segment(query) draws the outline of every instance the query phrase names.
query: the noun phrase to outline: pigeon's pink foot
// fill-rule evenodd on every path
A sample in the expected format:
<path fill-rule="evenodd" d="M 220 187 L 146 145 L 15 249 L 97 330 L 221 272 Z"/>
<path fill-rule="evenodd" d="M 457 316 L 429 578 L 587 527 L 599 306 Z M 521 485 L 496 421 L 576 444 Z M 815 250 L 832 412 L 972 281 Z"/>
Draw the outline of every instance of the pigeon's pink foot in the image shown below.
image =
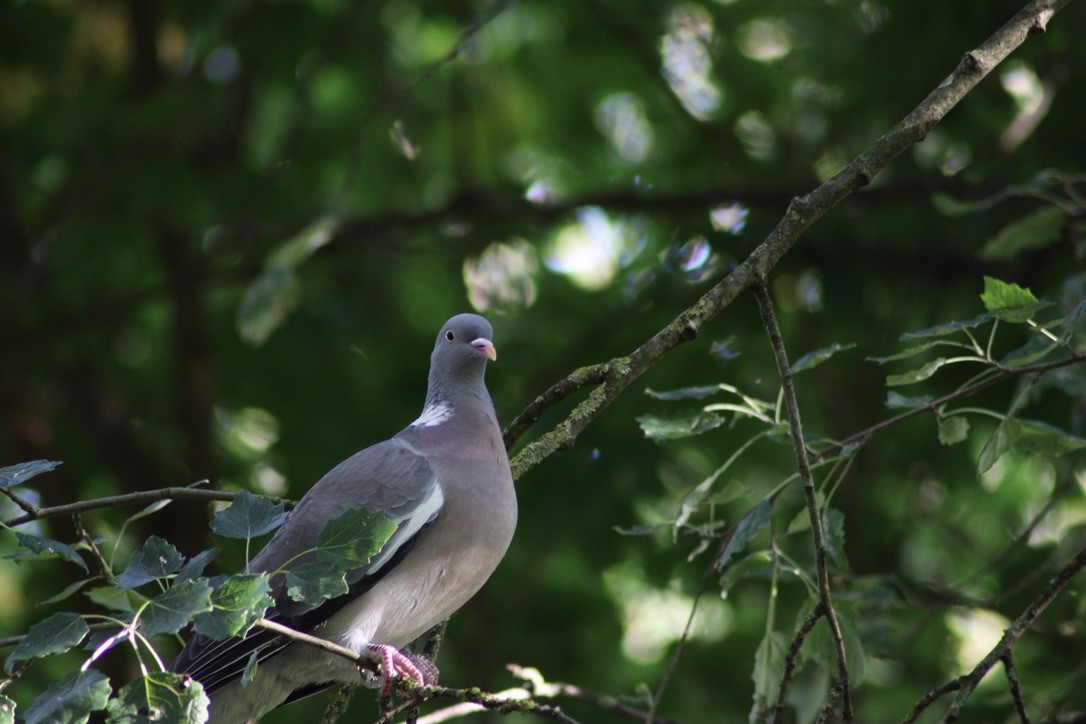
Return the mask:
<path fill-rule="evenodd" d="M 398 677 L 408 677 L 420 685 L 427 685 L 426 677 L 409 657 L 391 645 L 383 644 L 369 644 L 367 648 L 371 655 L 379 661 L 382 669 L 382 684 L 380 688 L 380 697 L 386 697 L 391 690 L 394 680 Z"/>

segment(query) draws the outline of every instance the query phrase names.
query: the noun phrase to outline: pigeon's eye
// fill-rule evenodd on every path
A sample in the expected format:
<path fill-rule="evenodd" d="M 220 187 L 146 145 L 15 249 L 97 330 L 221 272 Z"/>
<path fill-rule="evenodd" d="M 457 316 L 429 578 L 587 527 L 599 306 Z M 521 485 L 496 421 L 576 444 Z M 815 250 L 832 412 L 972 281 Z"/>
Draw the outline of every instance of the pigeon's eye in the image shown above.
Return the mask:
<path fill-rule="evenodd" d="M 447 330 L 445 334 L 445 338 L 450 341 L 454 340 L 455 336 L 452 330 Z"/>

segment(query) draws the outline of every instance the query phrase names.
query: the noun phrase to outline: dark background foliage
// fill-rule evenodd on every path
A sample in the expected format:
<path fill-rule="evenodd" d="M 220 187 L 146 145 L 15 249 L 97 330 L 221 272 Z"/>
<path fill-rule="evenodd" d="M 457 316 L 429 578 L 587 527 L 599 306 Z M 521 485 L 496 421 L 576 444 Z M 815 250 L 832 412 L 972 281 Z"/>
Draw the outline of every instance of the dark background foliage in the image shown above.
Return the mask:
<path fill-rule="evenodd" d="M 628 352 L 693 302 L 774 227 L 789 199 L 828 178 L 908 111 L 1019 6 L 1016 2 L 646 2 L 426 2 L 131 2 L 4 2 L 0 18 L 0 461 L 63 460 L 37 487 L 42 506 L 209 479 L 212 486 L 297 498 L 336 461 L 406 425 L 419 412 L 432 335 L 450 314 L 477 307 L 493 320 L 500 357 L 488 381 L 503 422 L 573 368 Z M 796 379 L 807 428 L 840 439 L 887 418 L 887 369 L 865 359 L 898 353 L 900 333 L 978 314 L 984 274 L 1027 286 L 1066 313 L 1081 299 L 1083 130 L 1080 88 L 1086 87 L 1082 3 L 1072 3 L 1041 38 L 1022 47 L 918 145 L 811 229 L 775 270 L 769 282 L 791 357 L 839 342 L 857 346 Z M 522 517 L 512 549 L 488 586 L 452 623 L 439 663 L 450 686 L 511 687 L 506 662 L 538 667 L 548 677 L 619 695 L 657 686 L 709 559 L 689 533 L 622 536 L 616 530 L 671 522 L 681 498 L 763 427 L 743 418 L 695 437 L 659 443 L 646 439 L 635 418 L 694 410 L 699 405 L 656 400 L 640 392 L 723 382 L 773 402 L 779 383 L 753 300 L 745 297 L 644 376 L 564 451 L 530 471 L 518 484 Z M 933 415 L 922 415 L 877 436 L 857 453 L 832 500 L 843 516 L 848 563 L 835 580 L 865 653 L 863 685 L 855 693 L 858 721 L 898 720 L 926 691 L 972 667 L 1065 557 L 1084 542 L 1081 459 L 1009 455 L 981 477 L 975 459 L 998 420 L 977 414 L 963 444 L 941 446 Z M 769 581 L 763 570 L 721 594 L 714 577 L 660 712 L 689 722 L 741 720 L 751 708 L 756 650 L 765 633 Z M 1082 599 L 1064 595 L 1015 651 L 1028 703 L 1043 713 L 1082 683 Z M 16 635 L 53 610 L 94 608 L 80 595 L 45 609 L 35 606 L 79 573 L 53 561 L 0 562 L 0 635 Z M 714 507 L 713 516 L 732 524 L 795 469 L 789 446 L 761 440 L 726 475 L 746 492 Z M 151 532 L 191 555 L 212 545 L 206 504 L 180 502 L 126 527 L 117 564 Z M 1029 394 L 1027 416 L 1083 436 L 1082 372 Z M 82 659 L 73 653 L 36 664 L 5 692 L 23 705 Z M 1000 230 L 1049 207 L 1061 212 L 1007 254 L 984 251 Z M 801 583 L 782 577 L 775 626 L 789 636 L 808 601 Z M 1001 722 L 1013 714 L 1004 686 L 982 686 L 966 717 Z M 952 367 L 904 393 L 945 395 L 976 370 Z M 966 402 L 1004 414 L 1020 389 L 1012 380 Z M 821 701 L 827 677 L 813 664 L 796 680 L 796 702 Z M 991 567 L 990 562 L 1050 499 L 1055 509 L 1032 536 Z M 115 540 L 129 509 L 86 515 L 91 532 Z M 774 520 L 780 536 L 803 506 L 798 488 L 777 500 Z M 268 722 L 317 718 L 326 699 L 267 716 Z M 997 356 L 1025 342 L 1028 333 L 1007 327 L 996 336 Z M 137 673 L 120 652 L 105 661 L 118 683 Z M 583 704 L 563 702 L 575 717 L 594 722 L 611 716 Z M 809 566 L 809 543 L 792 535 L 785 549 Z M 75 540 L 63 518 L 39 529 L 60 540 Z M 244 552 L 228 546 L 216 565 L 235 571 Z M 561 419 L 569 404 L 548 414 L 524 441 Z M 358 717 L 376 712 L 371 695 L 353 702 Z M 733 224 L 712 222 L 710 210 L 726 209 Z M 1021 187 L 998 203 L 967 205 Z M 1081 692 L 1063 704 L 1086 709 Z M 768 548 L 768 529 L 751 549 Z"/>

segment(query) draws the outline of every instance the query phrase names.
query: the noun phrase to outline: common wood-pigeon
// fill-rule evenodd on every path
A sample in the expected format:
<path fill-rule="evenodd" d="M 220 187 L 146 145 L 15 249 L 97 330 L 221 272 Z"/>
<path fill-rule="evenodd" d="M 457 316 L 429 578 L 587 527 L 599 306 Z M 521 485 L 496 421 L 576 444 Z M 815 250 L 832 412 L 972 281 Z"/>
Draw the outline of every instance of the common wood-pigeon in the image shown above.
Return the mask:
<path fill-rule="evenodd" d="M 427 395 L 421 416 L 392 438 L 362 450 L 332 469 L 307 492 L 268 544 L 252 561 L 249 570 L 266 573 L 294 567 L 296 554 L 312 548 L 325 525 L 350 509 L 362 507 L 383 512 L 397 527 L 388 542 L 368 563 L 347 575 L 350 592 L 311 607 L 288 597 L 282 575 L 272 577 L 273 606 L 265 616 L 292 628 L 333 641 L 379 661 L 387 682 L 399 674 L 423 681 L 424 675 L 400 649 L 463 606 L 484 584 L 506 552 L 516 525 L 517 507 L 508 459 L 484 377 L 486 363 L 496 358 L 491 325 L 481 316 L 461 313 L 442 325 L 431 356 Z M 196 634 L 171 667 L 200 681 L 211 699 L 211 724 L 241 723 L 287 702 L 339 682 L 359 682 L 362 672 L 347 659 L 256 627 L 245 636 L 218 641 Z M 254 679 L 244 687 L 239 680 L 255 650 L 259 662 Z"/>

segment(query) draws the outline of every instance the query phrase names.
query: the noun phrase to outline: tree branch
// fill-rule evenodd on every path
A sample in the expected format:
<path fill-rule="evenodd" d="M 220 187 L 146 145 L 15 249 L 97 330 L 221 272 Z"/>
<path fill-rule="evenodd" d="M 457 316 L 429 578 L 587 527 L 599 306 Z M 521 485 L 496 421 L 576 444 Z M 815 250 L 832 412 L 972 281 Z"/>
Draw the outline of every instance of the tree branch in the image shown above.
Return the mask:
<path fill-rule="evenodd" d="M 762 322 L 770 342 L 782 387 L 783 397 L 800 480 L 810 521 L 819 595 L 819 603 L 815 610 L 825 617 L 833 639 L 838 668 L 837 678 L 842 696 L 844 721 L 849 722 L 853 717 L 848 670 L 843 639 L 840 626 L 831 596 L 827 563 L 828 556 L 815 487 L 803 435 L 799 410 L 786 351 L 768 291 L 763 281 L 754 287 Z M 790 680 L 786 675 L 781 682 L 774 717 L 775 722 L 781 721 L 785 696 Z"/>
<path fill-rule="evenodd" d="M 210 490 L 187 487 L 168 487 L 77 502 L 51 507 L 37 509 L 36 514 L 27 513 L 0 523 L 3 527 L 16 527 L 32 521 L 79 513 L 90 510 L 118 507 L 167 500 L 231 501 L 237 496 L 237 491 Z M 292 501 L 279 501 L 290 505 Z"/>
<path fill-rule="evenodd" d="M 997 644 L 974 668 L 970 673 L 934 688 L 919 701 L 903 720 L 904 724 L 914 723 L 924 710 L 944 694 L 956 690 L 959 694 L 941 721 L 945 723 L 955 722 L 962 708 L 979 682 L 995 664 L 1009 654 L 1012 648 L 1038 617 L 1075 576 L 1086 567 L 1086 548 L 1084 548 L 1053 578 L 1045 588 L 1011 625 Z"/>
<path fill-rule="evenodd" d="M 951 75 L 940 83 L 916 108 L 832 178 L 804 196 L 793 198 L 780 222 L 741 264 L 656 334 L 628 355 L 603 363 L 606 371 L 586 400 L 582 401 L 562 422 L 520 451 L 511 462 L 516 479 L 558 450 L 572 446 L 580 433 L 627 387 L 675 347 L 696 337 L 703 327 L 736 299 L 741 292 L 758 284 L 811 225 L 848 196 L 869 184 L 894 158 L 919 141 L 992 70 L 1030 36 L 1043 32 L 1048 20 L 1071 0 L 1033 0 L 975 49 L 966 53 Z M 532 403 L 530 416 L 537 416 L 586 383 L 572 379 L 586 369 L 599 370 L 600 364 L 575 372 Z M 521 430 L 510 428 L 506 437 L 507 445 L 514 443 Z M 569 389 L 565 395 L 554 392 Z"/>

